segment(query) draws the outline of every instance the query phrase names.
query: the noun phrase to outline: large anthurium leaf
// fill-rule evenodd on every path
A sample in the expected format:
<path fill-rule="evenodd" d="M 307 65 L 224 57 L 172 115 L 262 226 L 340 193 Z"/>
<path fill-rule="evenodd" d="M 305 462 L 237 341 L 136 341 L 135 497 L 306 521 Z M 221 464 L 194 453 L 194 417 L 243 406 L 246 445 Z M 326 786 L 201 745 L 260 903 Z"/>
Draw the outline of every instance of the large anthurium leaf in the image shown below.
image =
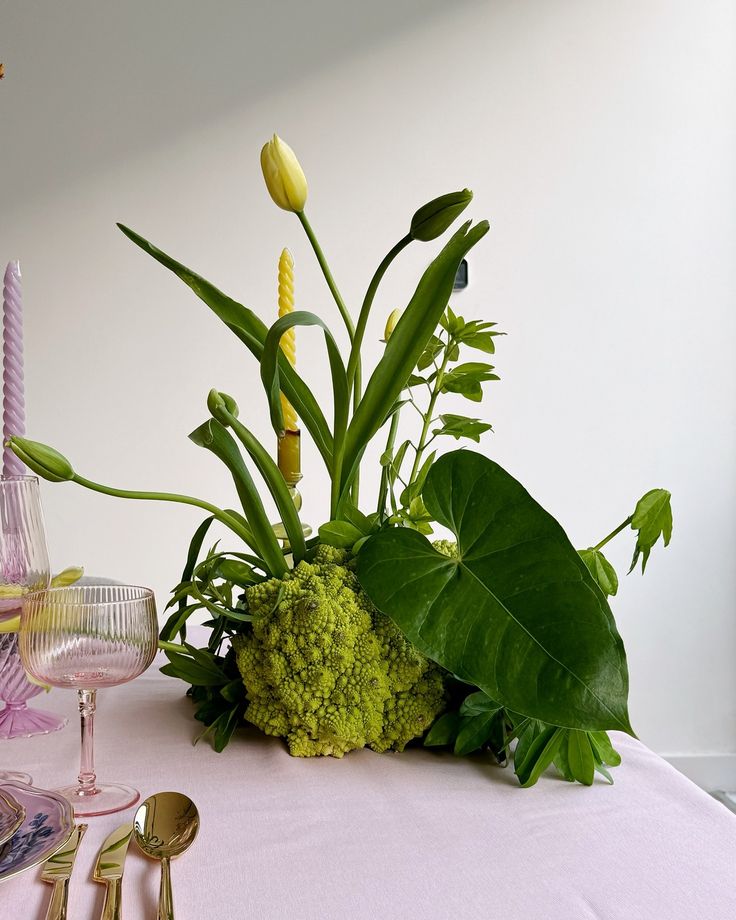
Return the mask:
<path fill-rule="evenodd" d="M 454 451 L 437 461 L 427 477 L 422 496 L 433 519 L 453 530 L 459 547 L 456 560 L 440 553 L 418 532 L 402 528 L 389 528 L 370 538 L 359 552 L 357 573 L 362 585 L 377 608 L 392 618 L 419 650 L 462 679 L 476 685 L 505 708 L 551 725 L 592 731 L 614 729 L 631 732 L 627 709 L 628 676 L 624 648 L 605 598 L 559 524 L 498 464 L 473 451 Z"/>

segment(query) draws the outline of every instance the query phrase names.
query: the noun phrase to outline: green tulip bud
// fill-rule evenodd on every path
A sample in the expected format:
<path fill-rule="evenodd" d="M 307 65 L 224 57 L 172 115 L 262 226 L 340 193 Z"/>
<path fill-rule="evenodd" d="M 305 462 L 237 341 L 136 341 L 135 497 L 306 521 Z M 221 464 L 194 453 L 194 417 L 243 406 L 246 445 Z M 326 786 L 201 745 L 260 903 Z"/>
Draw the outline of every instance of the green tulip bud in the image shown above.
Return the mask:
<path fill-rule="evenodd" d="M 56 450 L 42 443 L 21 437 L 12 436 L 7 443 L 19 459 L 35 473 L 46 480 L 53 482 L 71 481 L 75 474 L 70 462 Z"/>
<path fill-rule="evenodd" d="M 236 418 L 240 412 L 237 404 L 233 398 L 227 394 L 219 391 L 213 388 L 208 394 L 207 405 L 212 416 L 226 426 L 228 421 L 222 417 L 224 412 Z"/>
<path fill-rule="evenodd" d="M 411 222 L 410 235 L 412 239 L 426 242 L 436 239 L 444 233 L 472 200 L 473 194 L 468 188 L 441 196 L 429 202 L 416 211 Z"/>

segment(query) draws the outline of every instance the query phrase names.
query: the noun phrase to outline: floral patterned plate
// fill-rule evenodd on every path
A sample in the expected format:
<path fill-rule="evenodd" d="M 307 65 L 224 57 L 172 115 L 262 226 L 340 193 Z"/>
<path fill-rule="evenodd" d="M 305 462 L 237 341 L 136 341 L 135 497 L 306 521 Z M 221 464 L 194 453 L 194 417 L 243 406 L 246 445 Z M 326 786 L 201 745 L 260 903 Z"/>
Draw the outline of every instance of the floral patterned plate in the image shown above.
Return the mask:
<path fill-rule="evenodd" d="M 10 793 L 8 789 L 0 790 L 0 846 L 10 839 L 21 826 L 25 818 L 25 809 Z"/>
<path fill-rule="evenodd" d="M 9 793 L 25 810 L 25 819 L 12 838 L 0 846 L 0 883 L 20 873 L 39 864 L 47 859 L 66 843 L 74 827 L 74 817 L 71 803 L 59 794 L 30 787 L 20 783 L 0 783 L 0 794 Z"/>

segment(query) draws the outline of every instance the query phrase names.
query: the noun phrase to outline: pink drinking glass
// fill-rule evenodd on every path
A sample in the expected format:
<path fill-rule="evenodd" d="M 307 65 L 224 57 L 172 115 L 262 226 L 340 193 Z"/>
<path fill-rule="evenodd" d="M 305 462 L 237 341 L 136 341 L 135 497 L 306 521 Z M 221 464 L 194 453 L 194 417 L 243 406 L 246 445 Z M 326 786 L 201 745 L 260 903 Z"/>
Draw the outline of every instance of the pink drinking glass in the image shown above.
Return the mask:
<path fill-rule="evenodd" d="M 23 595 L 48 587 L 50 577 L 50 567 L 37 477 L 32 476 L 13 476 L 0 478 L 0 621 L 16 616 L 20 612 Z M 67 720 L 43 711 L 28 708 L 26 701 L 42 692 L 42 688 L 28 680 L 18 653 L 17 633 L 0 634 L 0 699 L 6 704 L 0 713 L 0 739 L 11 739 L 56 731 L 64 726 Z"/>
<path fill-rule="evenodd" d="M 98 783 L 94 770 L 93 736 L 97 689 L 115 686 L 134 679 L 148 668 L 156 655 L 158 625 L 153 591 L 146 588 L 122 585 L 83 585 L 54 588 L 24 597 L 19 640 L 20 655 L 28 673 L 38 680 L 53 687 L 77 689 L 81 722 L 81 764 L 77 785 L 57 790 L 71 801 L 76 816 L 90 816 L 115 812 L 133 805 L 139 798 L 138 791 L 126 785 Z"/>

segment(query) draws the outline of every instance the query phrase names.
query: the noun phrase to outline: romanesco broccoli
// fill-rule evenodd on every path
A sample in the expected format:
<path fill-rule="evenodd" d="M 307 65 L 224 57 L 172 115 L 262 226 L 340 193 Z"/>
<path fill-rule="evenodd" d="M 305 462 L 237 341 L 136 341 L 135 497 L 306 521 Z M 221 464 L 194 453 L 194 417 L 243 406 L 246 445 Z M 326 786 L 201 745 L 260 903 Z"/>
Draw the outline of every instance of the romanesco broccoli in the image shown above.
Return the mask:
<path fill-rule="evenodd" d="M 266 733 L 286 738 L 291 755 L 300 756 L 330 755 L 339 757 L 353 749 L 369 746 L 377 751 L 402 750 L 409 741 L 423 733 L 442 710 L 445 702 L 443 670 L 422 656 L 388 618 L 377 612 L 359 586 L 346 552 L 320 545 L 312 563 L 302 562 L 282 580 L 273 579 L 246 589 L 248 609 L 254 618 L 252 632 L 233 638 L 238 667 L 242 675 L 249 702 L 245 718 Z"/>

